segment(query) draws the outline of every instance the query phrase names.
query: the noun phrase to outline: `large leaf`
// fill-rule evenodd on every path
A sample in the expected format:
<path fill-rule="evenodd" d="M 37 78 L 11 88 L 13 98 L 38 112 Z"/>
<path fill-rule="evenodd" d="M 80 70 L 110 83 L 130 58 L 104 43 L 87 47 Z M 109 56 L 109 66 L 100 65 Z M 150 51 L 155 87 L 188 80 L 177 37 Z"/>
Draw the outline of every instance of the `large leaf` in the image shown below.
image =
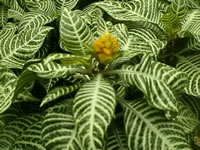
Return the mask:
<path fill-rule="evenodd" d="M 16 75 L 11 71 L 6 69 L 0 69 L 1 74 L 0 77 L 0 113 L 4 112 L 11 104 L 13 99 L 12 99 L 14 95 L 14 91 L 16 87 L 17 79 Z"/>
<path fill-rule="evenodd" d="M 85 22 L 77 15 L 72 11 L 65 7 L 61 15 L 60 28 L 60 34 L 61 42 L 63 42 L 63 45 L 65 49 L 66 50 L 76 54 L 83 55 L 87 54 L 87 50 L 84 44 L 91 44 L 93 40 L 93 36 L 89 28 Z"/>
<path fill-rule="evenodd" d="M 17 117 L 11 121 L 2 128 L 0 130 L 0 149 L 4 150 L 9 149 L 15 150 L 13 149 L 21 150 L 28 149 L 41 150 L 45 150 L 42 143 L 41 128 L 41 115 L 36 114 L 32 115 L 28 114 L 30 115 L 22 115 Z"/>
<path fill-rule="evenodd" d="M 6 38 L 10 38 L 14 36 L 15 32 L 16 32 L 18 27 L 13 23 L 8 23 L 2 28 L 4 29 L 0 30 L 0 41 Z"/>
<path fill-rule="evenodd" d="M 100 2 L 96 3 L 97 7 L 99 7 L 106 11 L 107 13 L 115 19 L 122 21 L 146 21 L 154 23 L 159 24 L 160 16 L 161 18 L 161 14 L 162 13 L 158 12 L 159 6 L 157 0 L 142 0 L 138 1 L 121 2 L 117 1 L 108 1 Z"/>
<path fill-rule="evenodd" d="M 43 123 L 43 126 L 42 133 L 45 144 L 43 145 L 49 150 L 62 150 L 60 149 L 67 150 L 82 150 L 81 145 L 77 136 L 74 119 L 73 116 L 65 112 L 56 112 L 52 111 L 54 112 L 48 112 L 45 116 Z"/>
<path fill-rule="evenodd" d="M 180 0 L 182 1 L 178 0 L 173 0 L 170 7 L 169 6 L 169 11 L 175 14 L 181 19 L 184 17 L 188 10 L 187 3 L 186 1 L 188 0 Z"/>
<path fill-rule="evenodd" d="M 18 31 L 21 32 L 23 31 L 32 29 L 40 27 L 49 23 L 52 21 L 53 21 L 54 18 L 41 13 L 35 12 L 29 12 L 24 15 L 23 16 L 20 21 Z"/>
<path fill-rule="evenodd" d="M 3 27 L 6 23 L 8 19 L 8 9 L 5 5 L 1 4 L 0 5 L 0 27 Z"/>
<path fill-rule="evenodd" d="M 41 47 L 44 40 L 49 31 L 53 29 L 50 27 L 40 27 L 31 30 L 27 30 L 15 35 L 12 37 L 4 37 L 0 42 L 0 50 L 1 48 L 0 57 L 0 64 L 8 68 L 22 68 L 26 61 L 34 56 L 34 55 L 39 49 Z"/>
<path fill-rule="evenodd" d="M 155 149 L 155 150 L 159 149 L 178 150 L 178 149 L 185 150 L 191 150 L 191 148 L 187 142 L 186 137 L 183 130 L 182 131 L 182 126 L 176 122 L 170 121 L 165 118 L 161 112 L 151 107 L 142 99 L 143 100 L 132 101 L 134 102 L 129 103 L 125 101 L 120 102 L 123 104 L 125 111 L 124 120 L 126 133 L 128 137 L 128 148 L 132 150 L 134 149 L 137 150 L 150 150 Z"/>
<path fill-rule="evenodd" d="M 109 82 L 104 79 L 103 78 L 101 74 L 98 74 L 93 80 L 85 84 L 80 88 L 75 97 L 74 102 L 73 108 L 74 116 L 76 123 L 78 135 L 80 138 L 82 145 L 85 150 L 102 150 L 104 146 L 104 139 L 105 133 L 111 121 L 114 114 L 115 104 L 116 106 L 115 93 L 113 87 L 111 86 Z"/>
<path fill-rule="evenodd" d="M 187 73 L 188 77 L 189 77 L 189 81 L 187 85 L 186 86 L 185 90 L 187 94 L 200 97 L 200 83 L 199 79 L 200 67 L 200 55 L 194 55 L 192 56 L 184 57 L 180 57 L 179 61 L 176 67 L 177 67 L 177 69 L 186 73 Z"/>
<path fill-rule="evenodd" d="M 139 89 L 144 93 L 148 100 L 149 104 L 157 108 L 164 110 L 174 111 L 177 112 L 178 108 L 177 93 L 183 90 L 187 81 L 187 75 L 184 73 L 176 70 L 176 69 L 161 63 L 160 62 L 152 61 L 151 60 L 149 56 L 144 56 L 140 63 L 134 66 L 123 66 L 122 69 L 115 71 L 123 80 L 132 85 L 136 85 L 138 89 Z"/>

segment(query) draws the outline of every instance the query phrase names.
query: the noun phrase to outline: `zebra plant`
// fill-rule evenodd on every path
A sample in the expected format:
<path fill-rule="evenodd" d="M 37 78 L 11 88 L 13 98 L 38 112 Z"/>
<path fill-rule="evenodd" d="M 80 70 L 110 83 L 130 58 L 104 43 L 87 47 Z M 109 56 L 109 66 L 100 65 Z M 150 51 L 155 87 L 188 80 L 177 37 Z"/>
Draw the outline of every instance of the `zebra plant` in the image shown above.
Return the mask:
<path fill-rule="evenodd" d="M 199 24 L 200 14 L 200 3 L 195 0 L 118 0 L 90 1 L 86 2 L 75 0 L 0 0 L 0 28 L 0 112 L 0 150 L 194 150 L 200 149 L 200 110 L 200 83 L 199 79 L 200 67 L 200 28 Z"/>

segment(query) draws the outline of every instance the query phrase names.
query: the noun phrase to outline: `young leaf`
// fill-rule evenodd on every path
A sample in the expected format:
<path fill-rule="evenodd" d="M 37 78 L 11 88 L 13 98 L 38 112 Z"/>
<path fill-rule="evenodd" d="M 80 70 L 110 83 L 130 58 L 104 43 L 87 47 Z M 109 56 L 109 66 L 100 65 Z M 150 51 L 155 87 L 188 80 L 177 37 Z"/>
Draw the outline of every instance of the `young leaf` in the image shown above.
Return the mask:
<path fill-rule="evenodd" d="M 103 78 L 101 74 L 98 74 L 93 80 L 85 84 L 80 88 L 75 97 L 73 107 L 74 117 L 76 121 L 76 124 L 78 135 L 79 136 L 83 147 L 87 150 L 99 150 L 103 149 L 104 145 L 104 139 L 105 133 L 113 117 L 116 103 L 114 90 L 110 83 L 104 79 Z"/>
<path fill-rule="evenodd" d="M 173 111 L 178 112 L 178 108 L 177 93 L 183 90 L 188 79 L 186 74 L 182 72 L 176 70 L 176 69 L 166 65 L 159 62 L 151 61 L 150 57 L 148 56 L 144 56 L 140 63 L 134 66 L 126 66 L 122 67 L 122 69 L 116 71 L 120 76 L 123 80 L 132 85 L 136 85 L 138 89 L 140 89 L 145 95 L 150 105 L 159 109 Z"/>
<path fill-rule="evenodd" d="M 86 55 L 87 51 L 88 51 L 84 45 L 84 43 L 87 44 L 91 44 L 93 40 L 93 36 L 89 28 L 85 22 L 77 15 L 72 11 L 65 7 L 61 15 L 60 28 L 60 34 L 61 42 L 63 42 L 63 47 L 64 45 L 65 50 L 69 51 L 75 54 L 82 55 Z"/>
<path fill-rule="evenodd" d="M 190 146 L 187 142 L 186 137 L 183 130 L 182 131 L 182 126 L 176 122 L 170 121 L 165 118 L 161 112 L 151 107 L 146 103 L 144 99 L 135 101 L 129 103 L 125 101 L 121 102 L 124 107 L 125 111 L 124 120 L 126 133 L 128 137 L 128 148 L 132 150 L 132 149 L 141 150 L 164 149 L 175 150 L 181 149 L 184 150 L 192 150 Z"/>
<path fill-rule="evenodd" d="M 186 1 L 188 0 L 180 0 L 182 1 L 178 0 L 173 0 L 169 8 L 169 12 L 173 13 L 177 15 L 179 19 L 182 19 L 184 17 L 188 10 L 188 7 L 186 3 L 188 3 Z"/>
<path fill-rule="evenodd" d="M 39 49 L 41 47 L 44 40 L 49 31 L 53 29 L 50 27 L 40 27 L 31 30 L 27 30 L 15 35 L 12 37 L 4 37 L 4 39 L 0 40 L 0 46 L 1 50 L 0 55 L 0 63 L 7 68 L 19 68 L 21 69 L 28 59 L 32 58 L 34 55 Z"/>

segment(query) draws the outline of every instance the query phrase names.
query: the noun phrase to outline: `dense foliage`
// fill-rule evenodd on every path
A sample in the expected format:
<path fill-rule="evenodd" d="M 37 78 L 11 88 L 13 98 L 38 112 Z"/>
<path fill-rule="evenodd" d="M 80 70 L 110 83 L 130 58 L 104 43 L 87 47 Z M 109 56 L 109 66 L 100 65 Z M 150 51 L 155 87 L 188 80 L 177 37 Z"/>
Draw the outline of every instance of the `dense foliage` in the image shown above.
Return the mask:
<path fill-rule="evenodd" d="M 77 0 L 0 0 L 0 122 L 0 150 L 198 150 L 200 145 L 200 9 L 200 0 L 102 0 L 97 1 Z"/>

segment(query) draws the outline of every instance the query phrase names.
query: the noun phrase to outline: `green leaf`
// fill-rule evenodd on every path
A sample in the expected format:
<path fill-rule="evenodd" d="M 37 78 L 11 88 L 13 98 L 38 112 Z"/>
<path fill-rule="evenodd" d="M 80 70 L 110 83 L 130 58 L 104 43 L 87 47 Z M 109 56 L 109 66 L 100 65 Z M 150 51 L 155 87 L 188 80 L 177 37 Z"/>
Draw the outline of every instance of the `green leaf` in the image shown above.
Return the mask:
<path fill-rule="evenodd" d="M 3 27 L 6 23 L 8 19 L 8 9 L 5 5 L 1 4 L 0 5 L 0 27 Z"/>
<path fill-rule="evenodd" d="M 50 90 L 51 90 L 54 85 L 61 79 L 59 78 L 54 78 L 52 79 L 41 79 L 39 80 L 39 84 L 45 88 L 47 94 L 49 91 Z"/>
<path fill-rule="evenodd" d="M 192 56 L 184 57 L 180 57 L 178 64 L 176 66 L 177 69 L 186 73 L 187 73 L 188 77 L 189 77 L 189 81 L 187 85 L 186 86 L 185 91 L 187 94 L 200 97 L 200 81 L 197 79 L 199 79 L 200 67 L 200 55 L 194 55 Z"/>
<path fill-rule="evenodd" d="M 186 14 L 188 10 L 187 3 L 188 2 L 185 2 L 189 0 L 181 0 L 182 1 L 178 0 L 173 0 L 169 8 L 169 12 L 173 13 L 177 15 L 179 19 L 182 19 Z"/>
<path fill-rule="evenodd" d="M 46 104 L 54 100 L 55 100 L 60 97 L 64 96 L 73 92 L 79 88 L 80 86 L 80 84 L 74 84 L 76 85 L 68 86 L 58 86 L 55 88 L 49 91 L 45 97 L 43 99 L 40 105 L 41 107 Z"/>
<path fill-rule="evenodd" d="M 53 21 L 54 19 L 53 17 L 47 16 L 47 15 L 36 12 L 29 12 L 24 15 L 23 16 L 20 21 L 18 31 L 21 32 L 23 31 L 32 29 L 40 27 L 49 23 Z"/>
<path fill-rule="evenodd" d="M 60 149 L 67 150 L 81 150 L 82 148 L 79 140 L 77 137 L 77 135 L 74 120 L 73 116 L 65 112 L 56 112 L 52 111 L 54 112 L 48 112 L 45 116 L 43 123 L 43 127 L 42 132 L 43 139 L 45 144 L 43 145 L 49 150 L 62 150 Z"/>
<path fill-rule="evenodd" d="M 76 6 L 79 1 L 80 0 L 66 0 L 68 1 L 64 0 L 54 0 L 55 5 L 57 10 L 59 13 L 60 14 L 64 7 L 69 8 L 67 9 L 71 10 Z"/>
<path fill-rule="evenodd" d="M 68 65 L 89 65 L 88 62 L 91 58 L 91 56 L 90 55 L 84 56 L 79 56 L 71 54 L 61 53 L 52 53 L 48 55 L 44 60 L 44 64 L 46 64 L 52 61 L 56 60 L 60 60 L 61 63 L 67 66 Z"/>
<path fill-rule="evenodd" d="M 106 150 L 128 150 L 127 143 L 126 135 L 124 131 L 122 129 L 115 127 L 109 130 L 112 130 L 111 135 L 110 133 L 107 139 L 106 148 Z"/>
<path fill-rule="evenodd" d="M 168 13 L 164 14 L 160 20 L 160 22 L 164 25 L 165 31 L 165 32 L 168 36 L 168 37 L 170 40 L 176 38 L 176 36 L 177 32 L 181 30 L 180 23 L 179 19 L 177 15 L 173 13 Z"/>
<path fill-rule="evenodd" d="M 60 28 L 60 34 L 61 42 L 63 42 L 63 45 L 66 51 L 72 52 L 72 53 L 80 55 L 86 55 L 87 51 L 88 51 L 84 45 L 85 44 L 91 44 L 93 40 L 93 36 L 89 28 L 85 22 L 77 15 L 72 11 L 71 12 L 68 8 L 64 8 L 64 9 L 61 15 Z"/>
<path fill-rule="evenodd" d="M 32 115 L 28 114 L 30 115 L 22 115 L 17 117 L 4 126 L 1 130 L 0 128 L 0 138 L 1 136 L 0 143 L 0 149 L 4 150 L 8 149 L 12 149 L 12 150 L 16 149 L 20 150 L 27 149 L 41 150 L 45 150 L 45 149 L 42 144 L 41 127 L 41 123 L 42 123 L 41 119 L 41 115 L 37 114 Z"/>
<path fill-rule="evenodd" d="M 180 37 L 183 37 L 188 33 L 198 36 L 200 32 L 199 22 L 200 16 L 200 11 L 199 9 L 196 9 L 192 10 L 189 12 L 187 14 L 181 22 L 182 26 L 181 25 L 181 29 L 178 33 Z"/>
<path fill-rule="evenodd" d="M 159 109 L 173 111 L 178 112 L 178 107 L 177 94 L 184 89 L 186 83 L 188 79 L 186 74 L 182 72 L 176 70 L 176 69 L 161 63 L 160 62 L 152 61 L 151 60 L 149 56 L 144 56 L 140 63 L 134 66 L 123 66 L 121 70 L 116 70 L 116 73 L 120 75 L 121 79 L 122 79 L 126 82 L 132 85 L 136 85 L 138 89 L 139 89 L 144 93 L 147 98 L 149 104 Z"/>
<path fill-rule="evenodd" d="M 132 149 L 141 150 L 164 149 L 175 150 L 181 149 L 182 150 L 192 150 L 188 142 L 187 144 L 186 136 L 183 130 L 182 131 L 182 126 L 176 122 L 170 121 L 165 118 L 161 112 L 151 107 L 142 99 L 143 100 L 140 100 L 134 101 L 130 103 L 124 101 L 120 101 L 124 107 L 125 111 L 124 120 L 126 133 L 128 137 L 128 148 L 132 150 Z"/>
<path fill-rule="evenodd" d="M 0 30 L 0 41 L 4 40 L 6 38 L 11 38 L 15 35 L 15 31 L 16 32 L 18 28 L 15 24 L 10 22 L 11 23 L 8 23 L 4 26 L 2 30 Z"/>
<path fill-rule="evenodd" d="M 0 69 L 1 74 L 0 77 L 0 113 L 4 112 L 5 110 L 9 108 L 11 104 L 13 99 L 14 93 L 16 86 L 17 76 L 11 71 L 7 69 Z"/>
<path fill-rule="evenodd" d="M 4 37 L 4 39 L 0 40 L 0 46 L 1 50 L 0 55 L 0 64 L 8 68 L 19 68 L 21 69 L 28 59 L 32 58 L 34 55 L 39 49 L 41 47 L 44 40 L 49 31 L 53 29 L 50 27 L 39 27 L 41 28 L 36 28 L 31 30 L 27 30 L 19 33 L 15 35 L 12 37 Z"/>
<path fill-rule="evenodd" d="M 84 73 L 87 71 L 83 69 L 84 68 L 73 66 L 65 66 L 61 64 L 59 64 L 55 62 L 49 62 L 49 63 L 45 65 L 44 63 L 36 63 L 32 65 L 31 65 L 27 68 L 28 70 L 33 72 L 36 73 L 37 76 L 41 78 L 54 78 L 65 77 L 67 75 L 75 73 Z"/>
<path fill-rule="evenodd" d="M 161 13 L 157 11 L 159 8 L 158 1 L 156 0 L 142 0 L 138 1 L 132 1 L 126 2 L 114 1 L 110 1 L 98 2 L 97 1 L 96 6 L 101 8 L 112 17 L 117 20 L 124 21 L 135 21 L 133 22 L 140 21 L 146 21 L 151 22 L 157 24 L 159 24 L 160 16 L 161 18 Z"/>
<path fill-rule="evenodd" d="M 104 139 L 105 133 L 114 115 L 114 111 L 116 103 L 114 90 L 110 83 L 104 79 L 103 78 L 101 74 L 98 74 L 93 80 L 89 82 L 84 84 L 79 90 L 76 95 L 74 101 L 73 109 L 74 115 L 75 121 L 76 119 L 76 124 L 78 135 L 79 136 L 83 147 L 87 150 L 99 150 L 103 149 L 104 145 Z"/>
<path fill-rule="evenodd" d="M 53 17 L 56 15 L 56 7 L 53 1 L 51 0 L 44 0 L 38 1 L 26 0 L 26 5 L 27 9 L 31 11 L 32 12 L 39 12 L 39 13 L 47 15 Z"/>
<path fill-rule="evenodd" d="M 200 122 L 197 117 L 193 112 L 191 108 L 186 105 L 182 103 L 179 103 L 179 111 L 176 117 L 177 120 L 181 125 L 185 132 L 185 133 L 190 134 L 188 133 L 193 133 L 194 130 Z M 182 96 L 181 98 L 183 98 Z"/>

